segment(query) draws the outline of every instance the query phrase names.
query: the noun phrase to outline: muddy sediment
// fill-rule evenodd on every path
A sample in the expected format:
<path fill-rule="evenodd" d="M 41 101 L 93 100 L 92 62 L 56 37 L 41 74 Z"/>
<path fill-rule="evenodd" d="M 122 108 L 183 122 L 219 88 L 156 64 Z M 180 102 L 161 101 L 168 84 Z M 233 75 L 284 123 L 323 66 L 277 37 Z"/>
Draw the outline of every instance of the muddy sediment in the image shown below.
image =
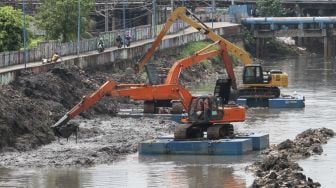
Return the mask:
<path fill-rule="evenodd" d="M 0 153 L 0 166 L 13 167 L 50 167 L 73 166 L 90 166 L 100 164 L 107 164 L 112 162 L 127 154 L 134 153 L 137 151 L 138 143 L 144 140 L 152 139 L 156 137 L 172 133 L 175 123 L 169 120 L 160 119 L 144 118 L 135 119 L 133 118 L 125 118 L 105 116 L 100 116 L 91 120 L 82 118 L 78 118 L 72 122 L 79 124 L 79 129 L 77 143 L 75 136 L 71 136 L 69 140 L 65 139 L 56 140 L 49 144 L 40 147 L 36 149 L 24 152 L 6 152 Z"/>
<path fill-rule="evenodd" d="M 303 169 L 298 165 L 297 160 L 306 158 L 312 155 L 320 155 L 323 151 L 321 144 L 326 144 L 328 140 L 334 136 L 334 131 L 330 129 L 324 128 L 317 129 L 309 129 L 297 135 L 293 141 L 288 139 L 281 143 L 277 145 L 273 145 L 268 149 L 262 152 L 262 159 L 260 162 L 256 162 L 247 168 L 253 171 L 256 176 L 257 177 L 253 183 L 252 187 L 256 188 L 261 187 L 321 187 L 320 183 L 314 182 L 312 178 L 306 176 L 302 173 Z"/>

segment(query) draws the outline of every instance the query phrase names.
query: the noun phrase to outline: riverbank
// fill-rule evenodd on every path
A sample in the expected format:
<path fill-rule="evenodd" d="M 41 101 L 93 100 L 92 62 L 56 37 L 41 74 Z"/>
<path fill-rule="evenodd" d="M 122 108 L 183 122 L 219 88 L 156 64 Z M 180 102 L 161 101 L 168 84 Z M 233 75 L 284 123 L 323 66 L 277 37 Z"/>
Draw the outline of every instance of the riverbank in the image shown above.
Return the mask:
<path fill-rule="evenodd" d="M 69 140 L 65 139 L 58 139 L 50 143 L 32 150 L 21 152 L 16 151 L 0 153 L 0 167 L 23 167 L 27 168 L 42 167 L 62 167 L 66 166 L 71 167 L 91 166 L 101 164 L 108 164 L 120 159 L 124 156 L 136 152 L 139 142 L 172 133 L 176 123 L 174 122 L 158 118 L 141 118 L 137 119 L 131 118 L 125 118 L 105 116 L 99 116 L 90 120 L 82 118 L 76 118 L 73 123 L 79 123 L 79 129 L 77 141 L 73 135 Z"/>

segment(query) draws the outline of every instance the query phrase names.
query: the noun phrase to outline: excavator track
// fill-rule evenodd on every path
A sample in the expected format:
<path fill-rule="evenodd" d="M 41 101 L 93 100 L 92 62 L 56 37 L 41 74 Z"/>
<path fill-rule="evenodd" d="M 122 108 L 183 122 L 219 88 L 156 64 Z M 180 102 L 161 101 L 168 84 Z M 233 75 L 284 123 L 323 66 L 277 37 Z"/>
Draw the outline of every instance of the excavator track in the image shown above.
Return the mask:
<path fill-rule="evenodd" d="M 207 132 L 207 138 L 211 140 L 214 140 L 226 138 L 233 138 L 234 136 L 234 129 L 232 124 L 224 124 L 218 125 L 219 124 L 208 127 Z"/>
<path fill-rule="evenodd" d="M 187 139 L 187 129 L 192 125 L 179 125 L 175 127 L 174 135 L 174 139 L 177 140 L 182 140 Z"/>
<path fill-rule="evenodd" d="M 201 127 L 192 125 L 193 124 L 189 124 L 187 125 L 179 125 L 175 127 L 174 138 L 176 140 L 201 139 L 205 138 L 204 137 L 203 129 Z M 234 136 L 234 129 L 232 124 L 217 124 L 211 126 L 207 128 L 207 139 L 212 140 L 222 139 L 229 138 L 233 138 Z"/>
<path fill-rule="evenodd" d="M 280 95 L 280 89 L 277 87 L 248 87 L 246 88 L 240 88 L 239 91 L 239 97 L 242 98 L 278 98 Z"/>
<path fill-rule="evenodd" d="M 196 139 L 202 139 L 204 136 L 204 134 L 201 128 L 196 126 L 193 126 L 192 124 L 189 124 L 185 125 L 179 125 L 175 127 L 174 136 L 174 140 L 179 140 Z"/>
<path fill-rule="evenodd" d="M 153 101 L 144 101 L 144 113 L 154 113 L 155 111 L 155 105 Z"/>

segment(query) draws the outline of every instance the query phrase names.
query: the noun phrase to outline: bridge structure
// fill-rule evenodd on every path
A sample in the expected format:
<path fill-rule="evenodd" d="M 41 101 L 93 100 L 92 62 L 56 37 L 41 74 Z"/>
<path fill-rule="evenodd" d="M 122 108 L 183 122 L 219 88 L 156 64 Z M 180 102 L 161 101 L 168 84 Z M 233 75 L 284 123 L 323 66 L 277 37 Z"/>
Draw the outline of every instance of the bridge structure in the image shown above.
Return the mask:
<path fill-rule="evenodd" d="M 310 39 L 316 39 L 323 44 L 324 55 L 325 59 L 335 57 L 335 47 L 336 25 L 336 17 L 259 17 L 257 18 L 246 18 L 242 20 L 242 24 L 246 26 L 253 34 L 256 40 L 256 44 L 255 48 L 257 57 L 262 57 L 264 53 L 265 49 L 265 39 L 275 37 L 291 37 L 296 38 L 299 46 L 307 45 L 311 45 L 314 41 Z"/>

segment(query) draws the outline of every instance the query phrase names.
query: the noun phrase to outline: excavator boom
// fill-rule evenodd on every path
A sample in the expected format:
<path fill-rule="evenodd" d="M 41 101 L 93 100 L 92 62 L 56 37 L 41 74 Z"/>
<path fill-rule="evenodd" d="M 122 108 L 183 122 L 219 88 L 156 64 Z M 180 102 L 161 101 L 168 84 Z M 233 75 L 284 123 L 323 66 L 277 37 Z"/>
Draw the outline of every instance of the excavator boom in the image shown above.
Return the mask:
<path fill-rule="evenodd" d="M 226 50 L 230 53 L 237 57 L 240 61 L 245 64 L 249 64 L 253 63 L 248 53 L 244 50 L 233 44 L 227 40 L 213 32 L 208 26 L 203 23 L 194 15 L 187 9 L 184 7 L 179 7 L 174 10 L 167 20 L 167 21 L 163 28 L 153 43 L 151 47 L 139 62 L 137 65 L 137 72 L 141 71 L 146 63 L 147 63 L 152 56 L 155 50 L 159 45 L 173 23 L 178 19 L 180 19 L 188 24 L 200 32 L 208 36 L 208 38 L 215 42 L 219 41 L 223 41 L 221 42 L 226 45 Z M 194 20 L 188 16 L 190 15 L 196 20 Z"/>
<path fill-rule="evenodd" d="M 207 25 L 202 22 L 194 15 L 190 11 L 184 7 L 179 7 L 173 11 L 167 22 L 154 42 L 153 42 L 151 47 L 145 55 L 140 61 L 137 65 L 136 71 L 142 70 L 144 66 L 149 60 L 152 56 L 155 50 L 159 45 L 164 36 L 167 32 L 173 23 L 178 19 L 183 21 L 205 35 L 211 40 L 215 42 L 218 42 L 221 47 L 222 51 L 221 57 L 223 60 L 227 72 L 232 81 L 232 87 L 237 90 L 237 84 L 232 65 L 231 60 L 228 54 L 235 56 L 239 61 L 245 65 L 243 66 L 253 65 L 253 62 L 248 53 L 244 50 L 240 48 L 236 45 L 228 41 L 219 35 L 213 32 Z M 257 72 L 255 76 L 255 82 L 248 83 L 244 83 L 242 88 L 243 92 L 238 93 L 243 93 L 249 96 L 259 97 L 260 96 L 272 97 L 280 95 L 280 89 L 277 87 L 287 87 L 288 83 L 288 75 L 285 73 L 279 73 L 269 72 L 270 78 L 271 79 L 260 82 L 258 81 L 262 79 L 257 78 Z M 185 61 L 194 62 L 198 62 L 197 58 L 201 59 L 212 55 L 211 53 L 207 54 L 196 54 L 192 57 L 196 60 L 185 59 Z M 168 76 L 167 80 L 166 78 L 166 83 L 176 83 L 176 73 L 170 72 L 173 74 Z M 187 63 L 182 60 L 178 63 L 181 65 L 187 65 Z M 173 67 L 177 72 L 181 71 L 181 68 L 177 67 Z M 269 95 L 269 93 L 274 93 L 275 91 L 275 95 Z M 245 80 L 246 75 L 243 75 L 243 80 Z M 262 71 L 261 65 L 257 65 Z"/>
<path fill-rule="evenodd" d="M 218 42 L 212 44 L 198 51 L 192 55 L 176 62 L 174 64 L 170 70 L 165 81 L 166 84 L 177 84 L 181 71 L 188 68 L 193 65 L 205 59 L 207 59 L 212 58 L 216 56 L 220 56 L 223 60 L 224 66 L 228 74 L 232 81 L 232 87 L 237 90 L 236 80 L 232 65 L 231 58 L 230 58 L 228 53 L 227 52 L 227 46 L 222 41 L 218 41 Z M 210 51 L 207 51 L 207 50 L 217 44 L 219 47 L 219 49 Z"/>

